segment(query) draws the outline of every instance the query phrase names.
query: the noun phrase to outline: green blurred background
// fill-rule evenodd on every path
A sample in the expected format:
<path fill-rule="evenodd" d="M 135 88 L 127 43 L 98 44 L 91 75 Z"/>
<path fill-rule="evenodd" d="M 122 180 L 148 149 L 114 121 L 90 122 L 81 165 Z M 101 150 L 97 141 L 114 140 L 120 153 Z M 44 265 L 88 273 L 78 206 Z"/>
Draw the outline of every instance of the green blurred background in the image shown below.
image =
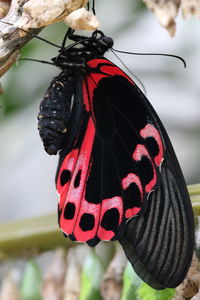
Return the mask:
<path fill-rule="evenodd" d="M 199 148 L 200 144 L 200 88 L 199 84 L 200 46 L 200 22 L 195 19 L 183 20 L 181 14 L 177 20 L 177 32 L 175 38 L 170 37 L 165 29 L 161 28 L 153 15 L 140 0 L 135 1 L 101 0 L 96 2 L 96 11 L 101 23 L 100 29 L 115 39 L 115 49 L 137 52 L 166 52 L 181 55 L 187 61 L 187 69 L 184 69 L 182 63 L 173 58 L 144 56 L 139 56 L 120 54 L 120 59 L 141 79 L 147 90 L 147 96 L 159 114 L 172 140 L 188 184 L 200 182 L 200 168 L 199 164 L 200 154 Z M 26 61 L 21 61 L 12 67 L 2 79 L 4 94 L 0 96 L 1 111 L 0 126 L 0 219 L 0 223 L 57 212 L 57 198 L 54 181 L 58 157 L 48 156 L 44 151 L 37 129 L 37 116 L 40 102 L 52 78 L 58 74 L 59 70 L 52 66 Z M 34 38 L 22 49 L 22 57 L 50 60 L 53 57 L 57 55 L 57 49 Z M 62 23 L 52 25 L 42 31 L 39 35 L 60 45 L 67 27 Z M 112 53 L 108 53 L 107 57 L 123 68 L 119 62 Z"/>

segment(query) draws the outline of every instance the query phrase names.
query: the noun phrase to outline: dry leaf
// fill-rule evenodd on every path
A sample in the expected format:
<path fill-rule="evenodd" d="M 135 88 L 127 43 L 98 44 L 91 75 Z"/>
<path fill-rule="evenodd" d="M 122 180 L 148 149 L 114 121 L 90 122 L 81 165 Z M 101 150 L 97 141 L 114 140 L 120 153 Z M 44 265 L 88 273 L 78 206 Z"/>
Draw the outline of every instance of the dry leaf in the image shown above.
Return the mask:
<path fill-rule="evenodd" d="M 171 36 L 174 36 L 176 31 L 176 26 L 175 19 L 178 13 L 178 12 L 181 2 L 180 0 L 143 0 L 147 6 L 155 15 L 161 25 L 162 26 L 166 28 Z"/>
<path fill-rule="evenodd" d="M 96 30 L 99 26 L 100 25 L 98 20 L 96 16 L 92 13 L 88 11 L 84 8 L 81 8 L 74 11 L 65 18 L 65 22 L 67 25 L 75 30 Z"/>
<path fill-rule="evenodd" d="M 196 18 L 200 18 L 200 0 L 182 0 L 182 6 L 183 16 L 186 18 L 190 18 L 188 17 L 195 16 Z"/>

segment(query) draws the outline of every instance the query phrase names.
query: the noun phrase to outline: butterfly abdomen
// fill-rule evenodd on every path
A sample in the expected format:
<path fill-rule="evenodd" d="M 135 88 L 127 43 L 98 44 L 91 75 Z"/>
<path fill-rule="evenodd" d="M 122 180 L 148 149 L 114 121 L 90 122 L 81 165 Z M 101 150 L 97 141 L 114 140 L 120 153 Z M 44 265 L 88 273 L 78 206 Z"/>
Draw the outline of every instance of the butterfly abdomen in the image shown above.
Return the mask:
<path fill-rule="evenodd" d="M 48 154 L 57 154 L 58 150 L 61 149 L 63 137 L 66 133 L 71 113 L 71 101 L 74 90 L 74 77 L 69 74 L 63 72 L 53 79 L 40 105 L 40 111 L 38 115 L 38 127 L 40 135 L 44 145 L 44 147 Z"/>

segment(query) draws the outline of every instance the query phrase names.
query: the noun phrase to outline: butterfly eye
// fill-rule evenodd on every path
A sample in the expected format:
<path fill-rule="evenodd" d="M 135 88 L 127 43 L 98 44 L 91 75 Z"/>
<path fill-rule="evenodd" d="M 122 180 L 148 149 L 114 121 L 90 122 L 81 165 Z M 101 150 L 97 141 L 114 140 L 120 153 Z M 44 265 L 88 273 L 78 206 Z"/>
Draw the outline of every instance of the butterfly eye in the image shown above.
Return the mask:
<path fill-rule="evenodd" d="M 105 36 L 101 38 L 101 40 L 107 47 L 111 48 L 113 46 L 114 42 L 112 38 Z"/>

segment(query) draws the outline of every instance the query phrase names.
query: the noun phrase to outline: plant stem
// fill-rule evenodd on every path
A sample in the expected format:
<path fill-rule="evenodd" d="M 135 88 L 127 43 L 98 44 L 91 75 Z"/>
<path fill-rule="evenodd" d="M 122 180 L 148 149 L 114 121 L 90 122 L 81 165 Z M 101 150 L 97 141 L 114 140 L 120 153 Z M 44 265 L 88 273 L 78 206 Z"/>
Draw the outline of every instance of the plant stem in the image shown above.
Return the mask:
<path fill-rule="evenodd" d="M 53 248 L 61 246 L 68 248 L 75 245 L 75 244 L 68 239 L 64 238 L 58 226 L 57 221 L 57 215 L 47 215 L 49 216 L 44 216 L 0 225 L 0 259 L 4 259 L 8 256 L 13 256 L 28 255 L 42 251 L 52 250 Z M 188 185 L 188 190 L 190 195 L 193 209 L 195 216 L 200 216 L 200 184 Z"/>
<path fill-rule="evenodd" d="M 195 184 L 191 185 L 188 185 L 188 189 L 190 196 L 195 217 L 198 216 L 200 216 L 200 184 Z"/>
<path fill-rule="evenodd" d="M 68 239 L 64 238 L 59 228 L 57 223 L 57 219 L 56 215 L 50 215 L 29 219 L 1 225 L 0 228 L 0 259 L 4 259 L 8 256 L 12 256 L 29 255 L 43 251 L 51 250 L 56 247 L 61 246 L 70 247 L 74 244 Z"/>

